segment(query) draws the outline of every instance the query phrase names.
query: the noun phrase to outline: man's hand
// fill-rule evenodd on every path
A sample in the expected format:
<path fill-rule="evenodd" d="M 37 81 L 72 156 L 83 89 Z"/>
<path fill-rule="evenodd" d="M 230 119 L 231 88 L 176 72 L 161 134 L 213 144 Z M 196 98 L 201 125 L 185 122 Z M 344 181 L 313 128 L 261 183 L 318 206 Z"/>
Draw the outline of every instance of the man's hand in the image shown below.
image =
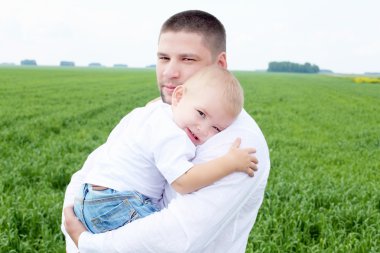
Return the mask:
<path fill-rule="evenodd" d="M 74 242 L 77 247 L 78 247 L 78 241 L 81 234 L 83 232 L 87 231 L 83 224 L 79 221 L 75 215 L 73 210 L 73 206 L 69 206 L 64 208 L 64 213 L 65 221 L 64 225 L 67 232 L 70 236 L 71 238 Z"/>

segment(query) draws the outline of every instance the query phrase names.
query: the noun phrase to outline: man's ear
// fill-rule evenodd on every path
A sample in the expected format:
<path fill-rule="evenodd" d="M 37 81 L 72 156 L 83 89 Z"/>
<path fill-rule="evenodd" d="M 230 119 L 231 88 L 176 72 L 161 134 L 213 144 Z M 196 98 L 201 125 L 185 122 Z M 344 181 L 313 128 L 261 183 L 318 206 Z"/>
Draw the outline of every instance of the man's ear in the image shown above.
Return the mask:
<path fill-rule="evenodd" d="M 217 65 L 225 69 L 227 69 L 227 57 L 226 52 L 223 52 L 219 54 L 217 58 Z"/>
<path fill-rule="evenodd" d="M 181 99 L 182 99 L 183 95 L 184 89 L 182 85 L 178 85 L 180 86 L 177 86 L 173 92 L 172 97 L 172 105 L 176 106 Z"/>

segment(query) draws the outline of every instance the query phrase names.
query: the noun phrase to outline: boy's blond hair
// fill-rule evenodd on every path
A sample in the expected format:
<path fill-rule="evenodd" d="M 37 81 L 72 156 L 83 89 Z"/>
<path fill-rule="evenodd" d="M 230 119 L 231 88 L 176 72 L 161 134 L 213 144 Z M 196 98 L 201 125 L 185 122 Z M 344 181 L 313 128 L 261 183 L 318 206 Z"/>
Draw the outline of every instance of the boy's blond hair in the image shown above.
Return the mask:
<path fill-rule="evenodd" d="M 219 96 L 220 100 L 220 104 L 226 109 L 229 114 L 235 117 L 240 113 L 243 107 L 244 103 L 244 95 L 243 90 L 238 80 L 232 73 L 227 70 L 216 65 L 212 65 L 201 69 L 192 76 L 183 84 L 184 88 L 184 94 L 189 93 L 195 95 L 206 90 L 206 88 L 212 88 L 212 92 L 215 92 L 214 96 Z"/>

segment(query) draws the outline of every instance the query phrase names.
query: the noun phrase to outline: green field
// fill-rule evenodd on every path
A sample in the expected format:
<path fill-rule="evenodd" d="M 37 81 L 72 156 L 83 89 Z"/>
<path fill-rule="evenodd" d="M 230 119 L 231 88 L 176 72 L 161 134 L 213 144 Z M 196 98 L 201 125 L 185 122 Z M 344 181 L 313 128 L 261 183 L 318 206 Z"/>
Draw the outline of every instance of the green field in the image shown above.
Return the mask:
<path fill-rule="evenodd" d="M 247 252 L 380 252 L 380 84 L 354 83 L 350 78 L 318 75 L 256 73 L 252 72 L 234 72 L 245 88 L 246 109 L 257 121 L 265 134 L 270 149 L 272 167 L 264 202 L 250 236 Z M 105 141 L 111 130 L 127 112 L 158 96 L 154 70 L 92 68 L 0 68 L 0 252 L 64 252 L 64 239 L 60 232 L 61 208 L 65 189 L 72 173 L 79 169 L 90 152 Z"/>

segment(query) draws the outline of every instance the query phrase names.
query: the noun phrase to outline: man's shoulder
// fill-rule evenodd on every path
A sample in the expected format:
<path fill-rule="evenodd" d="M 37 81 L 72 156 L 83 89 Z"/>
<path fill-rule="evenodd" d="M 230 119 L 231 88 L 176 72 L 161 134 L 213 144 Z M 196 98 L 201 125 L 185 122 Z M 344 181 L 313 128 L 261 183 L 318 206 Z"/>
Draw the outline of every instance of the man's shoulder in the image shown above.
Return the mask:
<path fill-rule="evenodd" d="M 162 117 L 168 118 L 171 118 L 171 112 L 170 105 L 166 104 L 161 101 L 157 101 L 148 104 L 144 106 L 135 108 L 126 116 L 130 115 L 132 115 L 139 118 L 143 118 L 146 121 L 160 121 L 158 120 Z"/>
<path fill-rule="evenodd" d="M 232 134 L 233 136 L 237 133 L 244 136 L 263 136 L 262 132 L 260 128 L 252 116 L 250 115 L 243 109 L 234 122 L 227 128 L 223 131 L 220 133 L 227 136 Z"/>
<path fill-rule="evenodd" d="M 233 128 L 231 129 L 238 128 L 249 128 L 256 127 L 257 124 L 256 123 L 252 116 L 243 108 L 242 110 L 236 119 L 233 123 L 229 128 Z"/>

